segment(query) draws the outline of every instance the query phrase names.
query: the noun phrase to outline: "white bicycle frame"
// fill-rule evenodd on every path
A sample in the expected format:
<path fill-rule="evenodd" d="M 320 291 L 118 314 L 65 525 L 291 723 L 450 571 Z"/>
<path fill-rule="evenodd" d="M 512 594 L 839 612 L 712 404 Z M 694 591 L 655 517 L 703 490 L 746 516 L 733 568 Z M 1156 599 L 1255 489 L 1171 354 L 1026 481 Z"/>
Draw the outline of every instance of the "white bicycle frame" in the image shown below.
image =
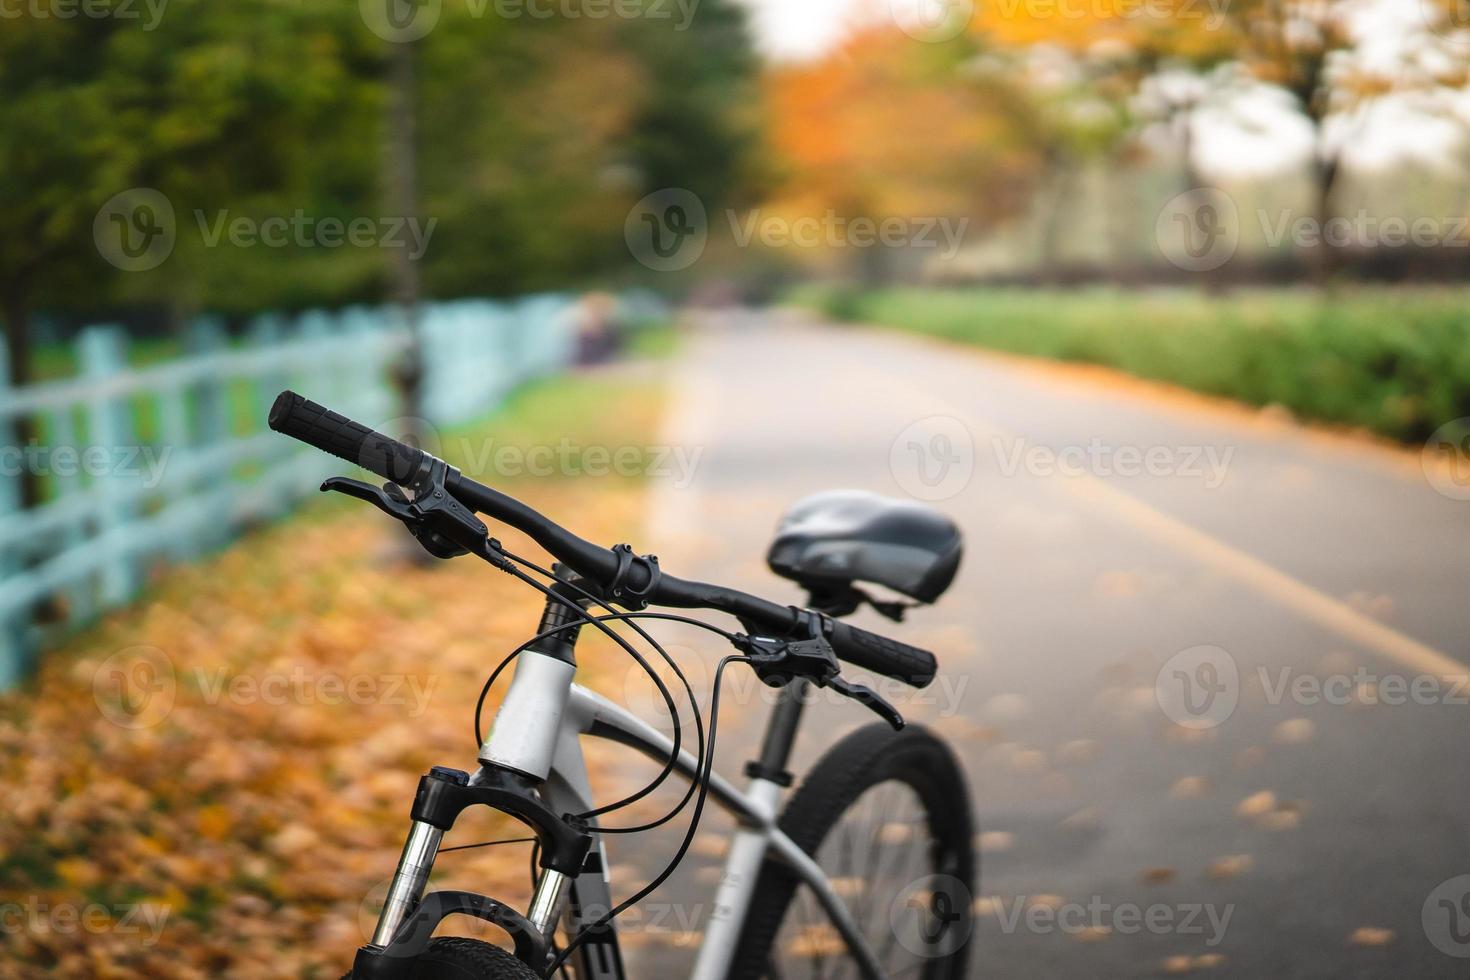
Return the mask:
<path fill-rule="evenodd" d="M 554 657 L 527 650 L 517 662 L 515 676 L 479 756 L 480 764 L 505 768 L 538 780 L 543 798 L 558 813 L 582 813 L 593 809 L 590 783 L 580 741 L 582 736 L 608 739 L 634 749 L 663 765 L 673 754 L 673 739 L 613 702 L 574 683 L 575 666 Z M 867 980 L 881 980 L 883 974 L 873 950 L 819 865 L 776 826 L 784 787 L 774 779 L 756 776 L 743 791 L 712 771 L 708 788 L 709 800 L 734 816 L 738 823 L 690 980 L 724 980 L 729 972 L 762 865 L 770 856 L 782 861 L 815 896 Z M 612 907 L 608 868 L 601 837 L 594 834 L 589 870 L 574 880 L 552 869 L 541 872 L 526 919 L 549 940 L 561 920 L 572 935 Z M 416 822 L 405 849 L 373 942 L 384 946 L 420 899 L 443 834 Z M 606 934 L 584 944 L 577 962 L 579 980 L 625 980 L 613 922 Z M 788 688 L 772 719 L 767 748 L 774 737 L 783 766 L 801 711 L 802 684 Z M 686 780 L 697 777 L 696 756 L 682 749 L 675 758 L 675 771 Z"/>

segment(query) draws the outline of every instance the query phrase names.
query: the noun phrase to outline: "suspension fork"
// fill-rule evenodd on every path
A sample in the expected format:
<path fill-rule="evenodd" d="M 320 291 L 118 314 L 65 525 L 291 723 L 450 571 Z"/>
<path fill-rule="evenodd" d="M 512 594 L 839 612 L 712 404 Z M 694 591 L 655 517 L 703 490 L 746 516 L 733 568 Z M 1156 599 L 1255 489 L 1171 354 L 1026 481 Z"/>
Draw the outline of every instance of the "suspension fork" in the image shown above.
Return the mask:
<path fill-rule="evenodd" d="M 443 837 L 444 831 L 425 822 L 414 820 L 410 832 L 390 885 L 386 900 L 372 938 L 372 945 L 385 948 L 389 945 L 407 918 L 420 903 Z"/>
<path fill-rule="evenodd" d="M 436 766 L 421 780 L 414 804 L 411 827 L 373 935 L 372 946 L 386 949 L 424 900 L 424 892 L 444 836 L 465 807 L 482 803 L 515 817 L 535 830 L 542 849 L 541 868 L 526 921 L 548 941 L 555 929 L 569 884 L 580 870 L 590 845 L 590 837 L 579 827 L 572 826 L 542 802 L 538 788 L 549 775 L 576 666 L 574 652 L 580 628 L 572 626 L 527 648 L 518 663 L 514 680 L 479 755 L 481 768 L 474 778 L 461 771 Z M 581 618 L 566 599 L 585 607 L 586 599 L 564 585 L 556 585 L 560 598 L 548 596 L 537 633 L 543 633 Z"/>

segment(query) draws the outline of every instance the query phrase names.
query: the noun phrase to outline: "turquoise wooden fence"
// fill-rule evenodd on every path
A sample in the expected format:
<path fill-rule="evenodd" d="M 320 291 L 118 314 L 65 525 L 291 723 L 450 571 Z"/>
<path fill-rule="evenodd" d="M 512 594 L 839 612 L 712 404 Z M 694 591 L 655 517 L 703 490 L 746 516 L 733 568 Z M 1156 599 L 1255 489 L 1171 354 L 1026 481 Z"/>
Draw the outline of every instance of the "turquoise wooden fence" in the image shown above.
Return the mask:
<path fill-rule="evenodd" d="M 278 514 L 343 466 L 334 459 L 292 443 L 265 428 L 266 411 L 277 393 L 288 386 L 366 423 L 383 426 L 402 415 L 389 375 L 410 342 L 409 330 L 393 310 L 354 308 L 335 312 L 313 311 L 290 319 L 265 315 L 250 325 L 243 341 L 230 343 L 220 322 L 204 317 L 190 325 L 185 356 L 152 366 L 130 367 L 125 332 L 109 324 L 86 328 L 75 341 L 79 372 L 75 378 L 17 388 L 7 387 L 8 369 L 0 363 L 0 689 L 24 675 L 34 652 L 51 638 L 137 596 L 153 562 L 187 560 L 224 545 L 240 529 Z M 489 412 L 519 383 L 563 368 L 575 356 L 577 303 L 562 296 L 539 296 L 512 303 L 465 301 L 428 305 L 420 314 L 426 419 L 437 427 L 463 422 Z M 22 511 L 21 479 L 27 471 L 40 480 L 42 504 Z M 29 447 L 16 444 L 17 421 L 28 417 L 39 436 Z M 650 301 L 636 295 L 623 301 L 632 317 Z"/>

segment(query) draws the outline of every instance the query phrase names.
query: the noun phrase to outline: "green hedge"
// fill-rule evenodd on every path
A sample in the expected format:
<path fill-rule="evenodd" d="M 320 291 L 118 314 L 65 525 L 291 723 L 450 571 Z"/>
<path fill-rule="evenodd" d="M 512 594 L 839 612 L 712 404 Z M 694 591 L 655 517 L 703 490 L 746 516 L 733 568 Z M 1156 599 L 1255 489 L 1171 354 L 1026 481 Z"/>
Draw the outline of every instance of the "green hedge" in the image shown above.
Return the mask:
<path fill-rule="evenodd" d="M 1324 295 L 1304 290 L 1257 290 L 1221 296 L 1179 291 L 1128 292 L 1109 289 L 1057 292 L 1028 289 L 896 289 L 868 292 L 807 286 L 791 298 L 837 319 L 890 326 L 1018 354 L 1105 365 L 1133 374 L 1259 405 L 1280 404 L 1302 417 L 1361 427 L 1404 441 L 1421 441 L 1446 422 L 1470 415 L 1470 291 L 1362 289 Z"/>

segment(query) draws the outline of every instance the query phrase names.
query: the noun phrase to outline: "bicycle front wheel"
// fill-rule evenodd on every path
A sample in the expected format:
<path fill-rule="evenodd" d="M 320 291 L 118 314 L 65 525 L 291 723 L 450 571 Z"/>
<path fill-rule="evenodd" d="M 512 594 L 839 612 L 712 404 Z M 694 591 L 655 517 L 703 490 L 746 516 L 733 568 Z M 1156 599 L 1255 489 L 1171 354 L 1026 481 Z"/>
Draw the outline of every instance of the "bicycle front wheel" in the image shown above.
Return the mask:
<path fill-rule="evenodd" d="M 780 828 L 815 859 L 848 907 L 887 977 L 958 980 L 966 976 L 973 898 L 977 893 L 972 820 L 967 783 L 953 752 L 933 734 L 916 726 L 897 732 L 880 723 L 851 733 L 823 757 L 790 801 L 781 818 Z M 737 980 L 817 978 L 832 980 L 861 977 L 858 966 L 815 896 L 786 866 L 773 857 L 761 869 L 730 978 Z"/>

